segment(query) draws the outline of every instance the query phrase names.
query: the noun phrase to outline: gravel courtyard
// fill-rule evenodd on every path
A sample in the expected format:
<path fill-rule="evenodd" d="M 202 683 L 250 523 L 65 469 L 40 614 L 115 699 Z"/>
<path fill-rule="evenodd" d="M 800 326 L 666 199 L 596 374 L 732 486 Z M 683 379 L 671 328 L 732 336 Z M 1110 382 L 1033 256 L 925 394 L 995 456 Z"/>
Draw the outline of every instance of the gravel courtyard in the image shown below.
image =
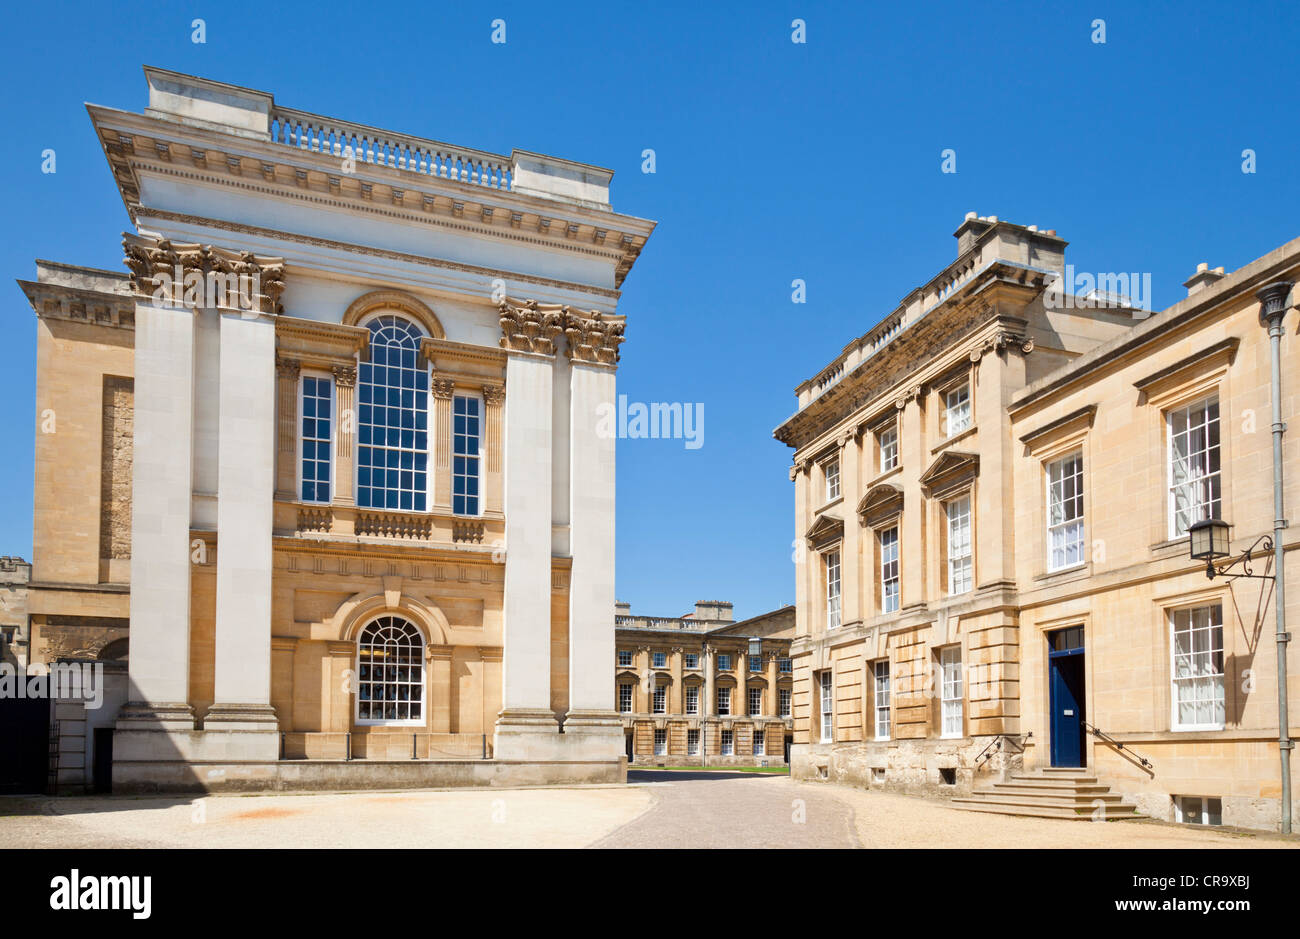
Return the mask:
<path fill-rule="evenodd" d="M 200 798 L 156 797 L 0 798 L 0 848 L 206 847 L 211 848 L 281 847 L 628 848 L 646 847 L 1023 848 L 1197 848 L 1298 847 L 1300 839 L 1197 830 L 1151 822 L 1098 823 L 1019 818 L 963 812 L 931 800 L 792 781 L 788 777 L 716 772 L 632 771 L 627 786 L 497 790 L 462 790 L 207 796 Z"/>

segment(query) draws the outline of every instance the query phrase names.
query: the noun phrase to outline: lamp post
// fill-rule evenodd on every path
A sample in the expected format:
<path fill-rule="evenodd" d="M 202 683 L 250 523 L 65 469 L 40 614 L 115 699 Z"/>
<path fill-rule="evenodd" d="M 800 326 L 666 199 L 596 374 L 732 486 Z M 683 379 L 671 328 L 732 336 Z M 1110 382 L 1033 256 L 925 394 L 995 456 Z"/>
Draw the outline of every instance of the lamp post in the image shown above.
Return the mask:
<path fill-rule="evenodd" d="M 1284 508 L 1282 439 L 1286 426 L 1281 417 L 1281 383 L 1280 346 L 1283 333 L 1283 322 L 1287 309 L 1286 301 L 1293 284 L 1285 281 L 1269 284 L 1255 294 L 1260 303 L 1260 322 L 1268 331 L 1270 339 L 1274 514 L 1275 594 L 1279 731 L 1279 745 L 1281 765 L 1282 833 L 1291 833 L 1291 791 L 1290 754 L 1293 744 L 1289 736 L 1287 669 L 1286 657 L 1290 637 L 1285 620 L 1285 591 L 1283 531 L 1287 526 Z"/>

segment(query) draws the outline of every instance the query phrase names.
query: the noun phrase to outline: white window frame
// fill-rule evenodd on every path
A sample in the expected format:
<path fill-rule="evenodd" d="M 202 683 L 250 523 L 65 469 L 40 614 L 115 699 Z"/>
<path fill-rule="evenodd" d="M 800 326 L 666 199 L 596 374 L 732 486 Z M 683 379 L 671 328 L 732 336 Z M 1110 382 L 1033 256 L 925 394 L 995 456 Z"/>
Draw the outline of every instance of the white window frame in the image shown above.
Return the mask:
<path fill-rule="evenodd" d="M 667 714 L 667 686 L 657 684 L 653 686 L 652 695 L 652 713 L 657 714 Z"/>
<path fill-rule="evenodd" d="M 834 501 L 841 497 L 840 462 L 838 457 L 833 457 L 822 464 L 825 478 L 825 499 L 827 503 Z"/>
<path fill-rule="evenodd" d="M 765 734 L 764 730 L 758 729 L 753 730 L 752 745 L 752 755 L 757 756 L 765 756 Z"/>
<path fill-rule="evenodd" d="M 944 429 L 943 439 L 949 439 L 973 427 L 972 403 L 969 380 L 944 392 L 944 409 L 943 413 Z"/>
<path fill-rule="evenodd" d="M 295 496 L 298 501 L 308 504 L 326 505 L 332 503 L 336 494 L 335 479 L 335 464 L 337 437 L 337 398 L 335 377 L 330 372 L 314 369 L 303 369 L 299 376 L 295 400 L 296 478 Z M 328 485 L 331 499 L 303 499 L 303 457 L 304 441 L 302 424 L 304 419 L 303 402 L 306 379 L 327 381 L 329 388 L 328 398 L 330 406 L 328 450 L 329 458 L 327 463 L 329 474 Z M 312 437 L 313 442 L 319 442 L 322 438 Z"/>
<path fill-rule="evenodd" d="M 717 714 L 720 716 L 730 716 L 731 712 L 731 688 L 723 686 L 715 689 L 715 702 L 717 706 Z"/>
<path fill-rule="evenodd" d="M 973 588 L 973 523 L 971 494 L 967 493 L 943 504 L 947 534 L 946 542 L 947 552 L 948 594 L 952 597 L 970 592 Z"/>
<path fill-rule="evenodd" d="M 760 687 L 747 687 L 747 715 L 762 715 L 763 689 Z M 754 705 L 757 699 L 757 706 Z"/>
<path fill-rule="evenodd" d="M 397 613 L 384 613 L 370 619 L 357 633 L 354 647 L 357 681 L 356 690 L 354 694 L 354 721 L 357 726 L 401 726 L 418 727 L 427 726 L 429 715 L 428 675 L 425 666 L 426 637 L 413 618 Z M 383 620 L 389 620 L 388 626 L 396 625 L 392 621 L 400 621 L 409 625 L 419 640 L 412 662 L 407 664 L 407 668 L 418 668 L 420 677 L 418 682 L 405 681 L 400 683 L 412 687 L 418 687 L 421 716 L 417 718 L 395 719 L 361 717 L 362 686 L 378 683 L 383 687 L 389 683 L 386 677 L 376 682 L 372 678 L 362 679 L 363 672 L 361 651 L 363 639 L 371 628 Z M 383 701 L 387 698 L 371 698 L 367 701 Z M 364 663 L 371 667 L 380 667 L 371 662 Z M 408 697 L 407 704 L 416 699 Z"/>
<path fill-rule="evenodd" d="M 939 649 L 940 688 L 941 738 L 946 739 L 960 738 L 964 736 L 964 694 L 962 672 L 961 645 L 953 645 Z"/>
<path fill-rule="evenodd" d="M 684 653 L 684 667 L 689 670 L 695 669 L 699 669 L 699 653 Z"/>
<path fill-rule="evenodd" d="M 1181 824 L 1210 827 L 1223 825 L 1223 814 L 1222 797 L 1215 796 L 1174 795 L 1173 800 L 1175 811 L 1175 821 Z M 1202 820 L 1198 821 L 1190 818 L 1186 803 L 1194 800 L 1198 804 L 1196 813 Z M 1209 803 L 1218 803 L 1218 822 L 1210 821 L 1212 815 Z"/>
<path fill-rule="evenodd" d="M 881 612 L 885 614 L 897 612 L 901 604 L 899 526 L 895 525 L 880 530 L 876 539 L 880 549 L 880 585 L 881 591 L 880 600 Z"/>
<path fill-rule="evenodd" d="M 792 694 L 790 689 L 783 688 L 778 690 L 778 716 L 784 718 L 788 718 L 791 713 Z"/>
<path fill-rule="evenodd" d="M 1085 502 L 1083 487 L 1083 455 L 1080 449 L 1045 464 L 1047 548 L 1049 573 L 1083 565 L 1086 559 Z"/>
<path fill-rule="evenodd" d="M 619 713 L 632 713 L 634 706 L 633 685 L 627 682 L 623 682 L 618 685 L 619 701 Z"/>
<path fill-rule="evenodd" d="M 1218 731 L 1226 728 L 1226 687 L 1223 612 L 1223 603 L 1215 602 L 1168 611 L 1170 663 L 1171 709 L 1171 729 L 1175 731 Z M 1186 687 L 1195 692 L 1188 700 L 1192 703 L 1208 702 L 1213 714 L 1215 701 L 1222 716 L 1220 720 L 1183 722 L 1180 713 L 1181 694 Z M 1187 674 L 1180 675 L 1179 638 L 1185 634 L 1187 638 L 1184 642 L 1183 666 Z M 1197 614 L 1205 613 L 1205 623 L 1197 624 Z M 1203 668 L 1214 669 L 1216 652 L 1218 671 L 1197 671 Z M 1210 695 L 1201 693 L 1208 690 Z"/>
<path fill-rule="evenodd" d="M 899 464 L 899 452 L 898 425 L 896 421 L 880 429 L 877 434 L 877 442 L 879 458 L 880 472 L 884 473 L 895 469 Z"/>
<path fill-rule="evenodd" d="M 425 461 L 425 484 L 423 489 L 412 485 L 412 507 L 406 510 L 400 506 L 400 494 L 405 490 L 398 484 L 399 505 L 395 507 L 363 505 L 361 495 L 361 449 L 365 447 L 387 451 L 395 449 L 403 453 L 407 448 L 374 443 L 362 444 L 361 439 L 361 421 L 363 364 L 373 365 L 373 361 L 359 361 L 354 390 L 357 419 L 354 432 L 352 496 L 357 507 L 381 511 L 427 512 L 434 503 L 436 480 L 436 456 L 438 446 L 451 446 L 450 441 L 438 441 L 435 428 L 436 403 L 430 365 L 426 362 L 422 368 L 415 368 L 415 372 L 424 374 L 426 387 L 423 404 L 425 419 L 425 448 L 412 445 L 413 464 L 416 455 L 423 454 Z M 369 330 L 376 320 L 393 319 L 407 323 L 419 336 L 421 341 L 429 335 L 423 323 L 397 310 L 386 309 L 367 314 L 359 324 Z M 386 423 L 382 425 L 372 419 L 371 426 L 387 427 Z M 422 493 L 424 502 L 423 508 L 419 507 L 419 497 Z M 388 492 L 386 482 L 380 489 Z M 419 403 L 412 405 L 418 413 Z"/>
<path fill-rule="evenodd" d="M 622 649 L 617 651 L 617 664 L 621 667 L 628 667 L 633 665 L 633 652 L 630 650 L 624 650 Z"/>
<path fill-rule="evenodd" d="M 762 671 L 761 661 L 762 657 L 761 655 L 747 655 L 747 668 L 749 672 L 757 673 Z"/>
<path fill-rule="evenodd" d="M 486 461 L 485 440 L 487 434 L 486 401 L 481 393 L 456 391 L 452 398 L 452 417 L 451 440 L 438 443 L 450 447 L 451 473 L 451 500 L 454 514 L 458 517 L 481 517 L 484 513 L 486 497 L 486 475 L 484 470 Z M 477 510 L 473 512 L 455 512 L 456 495 L 455 490 L 456 480 L 460 474 L 456 474 L 455 463 L 458 456 L 456 452 L 456 440 L 458 436 L 455 429 L 457 399 L 472 400 L 477 403 L 477 416 L 479 429 L 476 454 L 458 455 L 474 461 L 477 493 L 475 497 Z M 464 478 L 470 478 L 470 474 L 466 473 Z"/>
<path fill-rule="evenodd" d="M 700 731 L 696 728 L 691 728 L 687 729 L 686 749 L 687 756 L 694 756 L 699 755 L 700 741 Z"/>
<path fill-rule="evenodd" d="M 667 730 L 663 728 L 654 728 L 653 747 L 653 755 L 658 756 L 662 756 L 667 755 L 668 746 L 667 743 Z"/>
<path fill-rule="evenodd" d="M 828 630 L 838 628 L 842 623 L 841 568 L 841 551 L 837 548 L 825 554 L 826 582 L 826 621 Z"/>
<path fill-rule="evenodd" d="M 699 714 L 699 709 L 700 685 L 687 685 L 685 688 L 685 713 L 689 715 Z"/>
<path fill-rule="evenodd" d="M 667 667 L 667 653 L 664 651 L 651 651 L 651 663 L 653 668 L 660 669 Z"/>
<path fill-rule="evenodd" d="M 1186 405 L 1170 409 L 1165 416 L 1169 539 L 1174 540 L 1186 536 L 1187 526 L 1180 524 L 1178 502 L 1181 494 L 1186 504 L 1186 522 L 1190 524 L 1210 518 L 1220 518 L 1222 514 L 1223 480 L 1221 411 L 1219 398 L 1216 392 Z M 1204 430 L 1204 448 L 1192 453 L 1190 447 L 1195 429 L 1191 422 L 1193 411 L 1200 410 L 1207 412 L 1211 408 L 1215 409 L 1213 418 L 1207 416 L 1197 427 Z M 1185 454 L 1181 460 L 1185 464 L 1186 478 L 1181 482 L 1176 482 L 1176 446 L 1180 438 L 1185 441 Z M 1180 414 L 1186 420 L 1186 430 L 1176 432 L 1174 426 Z M 1210 437 L 1218 438 L 1216 443 L 1210 444 Z"/>
<path fill-rule="evenodd" d="M 874 740 L 881 741 L 892 739 L 892 708 L 890 663 L 888 659 L 876 660 L 872 665 L 873 689 L 873 718 Z"/>
<path fill-rule="evenodd" d="M 734 731 L 725 729 L 721 731 L 720 740 L 720 755 L 727 756 L 734 755 Z"/>
<path fill-rule="evenodd" d="M 834 704 L 833 673 L 830 668 L 819 672 L 820 726 L 820 743 L 834 743 Z"/>
<path fill-rule="evenodd" d="M 719 653 L 717 656 L 717 667 L 718 671 L 727 671 L 731 670 L 731 658 L 730 654 Z"/>

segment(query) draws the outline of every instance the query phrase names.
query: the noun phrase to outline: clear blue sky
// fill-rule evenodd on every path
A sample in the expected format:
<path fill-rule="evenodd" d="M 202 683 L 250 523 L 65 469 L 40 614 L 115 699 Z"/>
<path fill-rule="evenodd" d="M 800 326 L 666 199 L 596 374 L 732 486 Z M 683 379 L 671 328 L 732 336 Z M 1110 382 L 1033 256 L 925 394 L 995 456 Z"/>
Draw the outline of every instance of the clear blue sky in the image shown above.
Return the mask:
<path fill-rule="evenodd" d="M 638 611 L 677 616 L 699 599 L 732 599 L 743 617 L 793 601 L 793 501 L 788 450 L 769 434 L 794 409 L 793 389 L 956 255 L 952 234 L 967 210 L 1059 230 L 1079 271 L 1151 271 L 1156 309 L 1176 301 L 1199 260 L 1234 269 L 1300 233 L 1297 25 L 1294 4 L 898 4 L 736 3 L 541 4 L 492 1 L 486 4 L 237 3 L 20 5 L 5 11 L 2 174 L 8 218 L 0 242 L 5 277 L 32 279 L 36 257 L 122 270 L 119 232 L 130 225 L 83 106 L 86 101 L 135 110 L 145 105 L 144 63 L 263 89 L 285 105 L 494 151 L 537 150 L 614 168 L 614 208 L 660 222 L 627 282 L 620 310 L 630 318 L 619 389 L 633 400 L 705 403 L 704 447 L 687 451 L 680 441 L 626 440 L 619 443 L 618 594 Z M 30 557 L 35 315 L 13 285 L 0 322 L 3 382 L 0 551 Z M 940 153 L 957 151 L 957 174 L 940 174 Z M 206 45 L 191 43 L 192 18 L 206 19 Z M 807 21 L 807 44 L 791 43 L 791 20 Z M 56 149 L 57 173 L 41 174 L 41 151 Z M 506 44 L 491 44 L 491 20 L 507 21 Z M 639 171 L 644 148 L 657 151 L 657 174 Z M 807 281 L 807 304 L 790 302 L 794 278 Z M 1257 151 L 1257 173 L 1240 172 L 1245 148 Z M 1106 19 L 1106 44 L 1090 41 L 1095 18 Z"/>

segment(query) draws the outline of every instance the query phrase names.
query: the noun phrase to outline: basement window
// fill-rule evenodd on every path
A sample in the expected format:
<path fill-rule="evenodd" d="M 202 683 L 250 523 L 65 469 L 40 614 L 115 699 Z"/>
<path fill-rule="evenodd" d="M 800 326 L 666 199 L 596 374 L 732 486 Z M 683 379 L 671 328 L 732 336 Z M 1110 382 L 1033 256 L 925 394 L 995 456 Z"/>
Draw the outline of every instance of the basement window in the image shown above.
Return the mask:
<path fill-rule="evenodd" d="M 955 768 L 940 768 L 939 772 L 940 784 L 951 786 L 956 786 L 956 772 Z"/>
<path fill-rule="evenodd" d="M 872 768 L 872 775 L 873 781 L 882 782 L 886 779 L 886 769 L 881 767 Z"/>
<path fill-rule="evenodd" d="M 1187 796 L 1174 796 L 1175 820 L 1183 824 L 1209 826 L 1222 826 L 1222 799 L 1217 797 Z"/>

